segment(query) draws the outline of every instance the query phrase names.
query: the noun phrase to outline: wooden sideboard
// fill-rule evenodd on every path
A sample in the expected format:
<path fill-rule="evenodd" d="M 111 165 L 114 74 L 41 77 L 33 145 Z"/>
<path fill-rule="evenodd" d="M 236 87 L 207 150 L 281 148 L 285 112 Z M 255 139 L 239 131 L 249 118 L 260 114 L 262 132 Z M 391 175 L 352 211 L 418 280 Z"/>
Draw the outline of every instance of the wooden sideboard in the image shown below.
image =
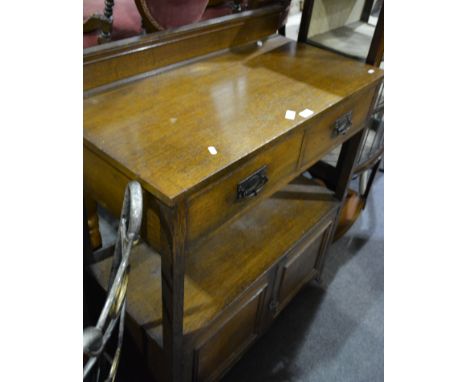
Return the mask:
<path fill-rule="evenodd" d="M 140 241 L 132 253 L 127 305 L 129 334 L 137 346 L 141 359 L 158 381 L 217 381 L 262 333 L 305 283 L 320 276 L 326 253 L 344 197 L 376 89 L 383 79 L 382 71 L 323 50 L 273 35 L 255 41 L 220 50 L 126 80 L 102 85 L 103 79 L 90 78 L 99 88 L 89 88 L 84 97 L 84 179 L 86 196 L 118 216 L 125 186 L 131 180 L 139 180 L 144 190 L 144 215 Z M 338 166 L 328 172 L 328 190 L 302 174 L 339 144 L 343 144 Z M 105 289 L 111 262 L 109 258 L 92 266 L 92 273 Z M 286 110 L 299 111 L 313 109 L 313 115 L 306 118 L 297 115 L 293 121 L 285 118 Z"/>

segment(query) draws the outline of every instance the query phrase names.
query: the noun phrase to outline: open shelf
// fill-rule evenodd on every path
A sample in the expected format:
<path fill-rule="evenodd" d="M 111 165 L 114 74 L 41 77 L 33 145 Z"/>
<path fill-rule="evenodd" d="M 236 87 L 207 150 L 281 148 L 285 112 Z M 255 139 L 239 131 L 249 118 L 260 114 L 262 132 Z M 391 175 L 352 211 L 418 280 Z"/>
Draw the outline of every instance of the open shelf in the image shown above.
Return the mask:
<path fill-rule="evenodd" d="M 304 183 L 311 182 L 304 179 L 289 185 L 231 223 L 221 228 L 210 238 L 186 257 L 184 307 L 184 335 L 190 334 L 204 327 L 253 282 L 264 273 L 307 232 L 320 221 L 329 216 L 339 204 L 328 189 Z M 127 310 L 132 319 L 141 327 L 162 347 L 162 314 L 161 269 L 160 255 L 146 244 L 142 242 L 134 247 L 131 256 L 131 269 L 128 289 Z M 108 258 L 92 266 L 92 270 L 101 287 L 106 288 L 112 259 Z"/>

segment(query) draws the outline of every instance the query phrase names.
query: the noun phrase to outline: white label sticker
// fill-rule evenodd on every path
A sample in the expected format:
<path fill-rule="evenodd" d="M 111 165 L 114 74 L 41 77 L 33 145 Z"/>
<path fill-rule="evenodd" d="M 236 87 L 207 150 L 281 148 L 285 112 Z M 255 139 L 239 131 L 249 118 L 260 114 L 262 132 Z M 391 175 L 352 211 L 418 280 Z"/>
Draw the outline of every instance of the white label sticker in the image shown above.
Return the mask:
<path fill-rule="evenodd" d="M 216 155 L 217 153 L 217 151 L 215 147 L 213 146 L 209 146 L 208 148 L 208 152 L 209 151 L 211 155 Z"/>
<path fill-rule="evenodd" d="M 305 109 L 299 113 L 300 116 L 304 118 L 307 118 L 313 115 L 314 113 L 315 112 L 311 110 L 306 108 L 307 109 Z"/>
<path fill-rule="evenodd" d="M 289 120 L 295 120 L 296 114 L 296 112 L 291 110 L 287 110 L 285 114 L 285 118 Z"/>

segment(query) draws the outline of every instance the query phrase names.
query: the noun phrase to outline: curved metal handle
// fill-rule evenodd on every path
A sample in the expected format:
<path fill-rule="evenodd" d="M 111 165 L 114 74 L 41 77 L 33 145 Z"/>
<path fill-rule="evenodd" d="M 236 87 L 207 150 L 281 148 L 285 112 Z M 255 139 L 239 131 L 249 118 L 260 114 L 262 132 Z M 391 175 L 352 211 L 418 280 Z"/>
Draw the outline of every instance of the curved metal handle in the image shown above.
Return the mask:
<path fill-rule="evenodd" d="M 131 181 L 127 186 L 124 197 L 124 200 L 121 215 L 121 220 L 124 219 L 126 223 L 126 230 L 125 234 L 127 238 L 132 240 L 136 240 L 140 230 L 142 219 L 142 211 L 143 197 L 141 185 L 135 181 Z"/>
<path fill-rule="evenodd" d="M 265 165 L 247 178 L 240 182 L 237 187 L 237 199 L 240 200 L 255 197 L 263 188 L 268 181 L 268 178 L 266 174 L 267 167 Z"/>
<path fill-rule="evenodd" d="M 119 324 L 117 349 L 114 356 L 107 380 L 112 381 L 114 380 L 120 356 L 123 337 L 127 288 L 129 268 L 129 259 L 132 247 L 139 234 L 142 220 L 143 198 L 142 188 L 138 182 L 132 181 L 126 187 L 115 248 L 112 267 L 110 272 L 108 293 L 105 303 L 95 327 L 85 328 L 83 335 L 83 352 L 89 356 L 83 371 L 83 380 L 87 377 L 101 355 L 118 321 Z"/>

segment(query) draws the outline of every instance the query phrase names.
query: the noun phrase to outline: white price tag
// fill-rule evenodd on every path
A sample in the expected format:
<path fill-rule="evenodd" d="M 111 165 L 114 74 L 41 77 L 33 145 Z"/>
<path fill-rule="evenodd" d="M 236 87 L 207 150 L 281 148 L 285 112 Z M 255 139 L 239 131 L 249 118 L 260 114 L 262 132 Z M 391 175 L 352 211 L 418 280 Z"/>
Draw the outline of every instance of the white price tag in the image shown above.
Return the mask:
<path fill-rule="evenodd" d="M 208 152 L 209 151 L 211 155 L 216 155 L 217 153 L 217 151 L 215 147 L 213 146 L 209 146 L 208 148 Z"/>
<path fill-rule="evenodd" d="M 292 110 L 287 110 L 285 114 L 285 119 L 291 120 L 295 120 L 296 114 L 296 112 Z"/>
<path fill-rule="evenodd" d="M 307 109 L 305 109 L 299 113 L 300 116 L 304 118 L 307 118 L 313 115 L 314 113 L 315 112 L 311 110 L 306 108 Z"/>

